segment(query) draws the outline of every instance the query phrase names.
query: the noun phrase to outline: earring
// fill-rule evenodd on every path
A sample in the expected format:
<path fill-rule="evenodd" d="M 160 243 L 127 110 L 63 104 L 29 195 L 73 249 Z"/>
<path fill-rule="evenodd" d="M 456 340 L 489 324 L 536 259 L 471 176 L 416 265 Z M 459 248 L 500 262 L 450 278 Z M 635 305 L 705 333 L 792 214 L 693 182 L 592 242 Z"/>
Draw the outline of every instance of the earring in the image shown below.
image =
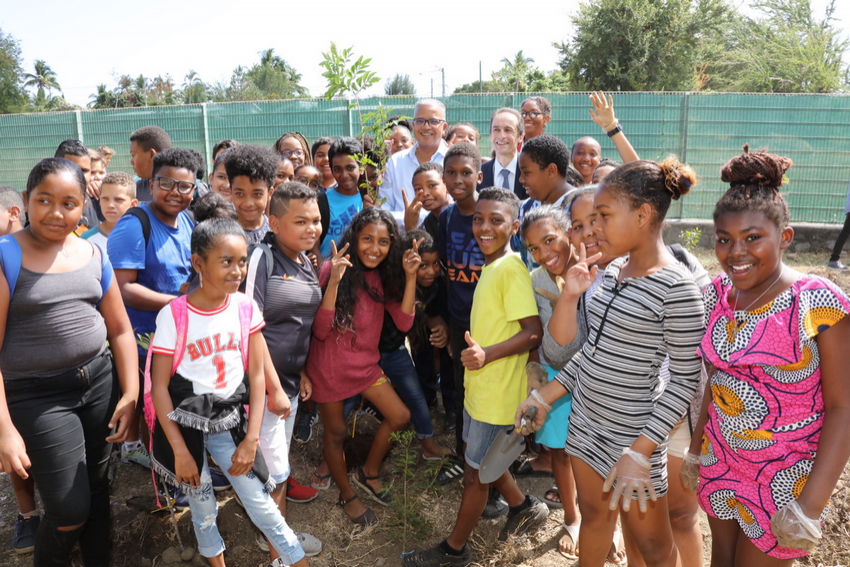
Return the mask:
<path fill-rule="evenodd" d="M 199 278 L 199 287 L 202 288 L 203 288 L 203 280 L 202 273 L 200 273 L 198 274 Z"/>

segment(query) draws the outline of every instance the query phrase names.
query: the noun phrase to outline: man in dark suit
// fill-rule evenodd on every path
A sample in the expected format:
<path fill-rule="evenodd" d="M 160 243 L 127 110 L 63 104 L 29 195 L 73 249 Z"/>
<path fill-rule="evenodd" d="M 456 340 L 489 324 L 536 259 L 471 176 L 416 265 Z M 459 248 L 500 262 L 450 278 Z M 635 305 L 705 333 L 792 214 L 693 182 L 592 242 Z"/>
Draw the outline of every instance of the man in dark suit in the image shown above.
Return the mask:
<path fill-rule="evenodd" d="M 519 112 L 512 108 L 502 107 L 493 112 L 490 121 L 490 141 L 495 153 L 495 158 L 483 164 L 482 168 L 483 178 L 477 189 L 494 186 L 501 187 L 512 190 L 522 201 L 529 197 L 520 180 L 521 174 L 518 163 L 518 147 L 524 136 L 523 121 Z"/>

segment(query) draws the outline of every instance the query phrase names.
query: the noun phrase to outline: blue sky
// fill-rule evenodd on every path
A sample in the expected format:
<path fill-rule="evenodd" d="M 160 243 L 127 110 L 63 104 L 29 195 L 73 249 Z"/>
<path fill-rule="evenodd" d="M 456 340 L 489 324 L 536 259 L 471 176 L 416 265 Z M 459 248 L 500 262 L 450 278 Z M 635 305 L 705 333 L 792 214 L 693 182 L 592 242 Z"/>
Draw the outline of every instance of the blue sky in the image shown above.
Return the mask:
<path fill-rule="evenodd" d="M 271 47 L 303 76 L 302 82 L 315 97 L 323 94 L 326 85 L 318 63 L 332 40 L 340 47 L 354 46 L 356 54 L 373 58 L 372 69 L 386 80 L 396 73 L 409 74 L 420 95 L 430 95 L 432 78 L 436 95 L 442 92 L 440 68 L 445 68 L 446 92 L 478 78 L 480 61 L 485 79 L 520 49 L 543 70 L 555 69 L 558 54 L 551 44 L 570 38 L 569 17 L 580 4 L 575 0 L 539 0 L 531 2 L 496 2 L 432 0 L 416 2 L 401 0 L 342 0 L 270 2 L 261 0 L 152 1 L 83 3 L 54 0 L 38 0 L 26 6 L 13 0 L 0 0 L 0 29 L 19 40 L 27 72 L 35 59 L 44 59 L 54 70 L 69 102 L 84 106 L 100 82 L 114 88 L 116 77 L 123 74 L 153 76 L 169 74 L 179 87 L 191 68 L 206 82 L 228 79 L 233 68 L 258 62 L 260 51 Z M 847 31 L 850 20 L 850 2 L 838 0 L 838 25 Z M 822 15 L 825 0 L 813 0 L 817 15 Z M 382 94 L 382 82 L 371 90 Z"/>

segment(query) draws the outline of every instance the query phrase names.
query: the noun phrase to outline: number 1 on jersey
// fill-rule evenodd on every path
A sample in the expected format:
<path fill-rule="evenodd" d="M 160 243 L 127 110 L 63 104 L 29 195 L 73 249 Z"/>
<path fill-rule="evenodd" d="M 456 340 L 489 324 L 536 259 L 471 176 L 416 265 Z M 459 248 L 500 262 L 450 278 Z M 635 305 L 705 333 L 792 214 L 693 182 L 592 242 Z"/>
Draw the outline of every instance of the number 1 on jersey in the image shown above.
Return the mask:
<path fill-rule="evenodd" d="M 225 378 L 226 374 L 224 358 L 219 354 L 212 359 L 212 363 L 215 367 L 217 375 L 215 386 L 216 389 L 222 389 L 226 387 L 226 382 Z"/>

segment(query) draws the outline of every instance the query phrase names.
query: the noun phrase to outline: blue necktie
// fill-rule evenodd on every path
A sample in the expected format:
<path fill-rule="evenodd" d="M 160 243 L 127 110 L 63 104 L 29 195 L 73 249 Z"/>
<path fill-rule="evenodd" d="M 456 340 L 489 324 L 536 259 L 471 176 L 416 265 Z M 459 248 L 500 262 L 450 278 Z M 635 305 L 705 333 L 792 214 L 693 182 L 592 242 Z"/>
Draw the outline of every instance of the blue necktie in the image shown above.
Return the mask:
<path fill-rule="evenodd" d="M 500 172 L 500 175 L 502 179 L 501 182 L 501 187 L 510 190 L 511 188 L 509 185 L 508 177 L 510 173 L 510 171 L 506 169 L 502 169 Z"/>

